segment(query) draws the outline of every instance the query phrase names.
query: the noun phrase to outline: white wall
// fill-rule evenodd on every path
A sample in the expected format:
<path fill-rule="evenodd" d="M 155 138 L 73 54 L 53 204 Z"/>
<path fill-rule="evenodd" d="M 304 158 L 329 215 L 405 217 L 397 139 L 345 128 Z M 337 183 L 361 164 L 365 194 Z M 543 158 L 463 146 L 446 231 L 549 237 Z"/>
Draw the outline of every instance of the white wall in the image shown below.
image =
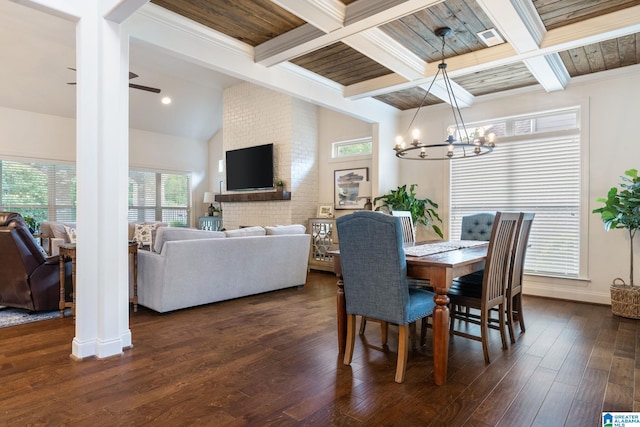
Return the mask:
<path fill-rule="evenodd" d="M 596 198 L 605 196 L 609 188 L 619 183 L 619 177 L 627 169 L 640 167 L 640 141 L 638 137 L 638 119 L 640 111 L 636 101 L 640 98 L 640 66 L 635 66 L 601 73 L 598 80 L 591 78 L 573 79 L 571 85 L 564 91 L 549 93 L 539 90 L 515 90 L 510 96 L 478 101 L 472 107 L 462 111 L 465 122 L 469 122 L 547 110 L 562 107 L 581 105 L 589 113 L 584 123 L 586 137 L 583 142 L 588 162 L 584 179 L 588 180 L 587 204 L 588 238 L 588 281 L 554 279 L 529 276 L 525 277 L 525 293 L 553 297 L 609 304 L 609 286 L 615 277 L 621 277 L 628 281 L 629 269 L 629 241 L 625 230 L 616 230 L 605 232 L 601 220 L 590 211 L 602 205 L 595 202 Z M 419 162 L 396 160 L 402 163 L 400 178 L 401 183 L 419 183 L 419 195 L 429 197 L 441 204 L 439 212 L 445 221 L 449 216 L 448 196 L 449 188 L 448 162 Z M 417 122 L 438 138 L 445 138 L 447 125 L 451 119 L 449 106 L 421 109 Z M 400 128 L 405 130 L 414 111 L 403 113 Z M 637 269 L 640 256 L 640 242 L 635 241 L 635 264 Z M 388 150 L 393 149 L 390 141 Z M 445 223 L 445 232 L 449 229 Z"/>
<path fill-rule="evenodd" d="M 73 119 L 0 107 L 0 156 L 21 159 L 40 159 L 75 163 L 76 143 L 75 139 L 76 125 Z M 142 168 L 175 172 L 192 172 L 192 225 L 204 213 L 206 206 L 202 203 L 204 191 L 208 191 L 208 142 L 134 129 L 130 129 L 129 154 L 131 168 Z"/>
<path fill-rule="evenodd" d="M 334 205 L 334 170 L 368 167 L 369 172 L 370 181 L 376 172 L 373 166 L 372 156 L 364 156 L 346 160 L 342 159 L 337 160 L 331 159 L 332 142 L 345 141 L 373 136 L 372 124 L 325 108 L 318 108 L 318 123 L 319 127 L 318 134 L 319 142 L 318 146 L 319 178 L 318 205 Z M 333 210 L 336 217 L 353 212 L 352 210 Z"/>

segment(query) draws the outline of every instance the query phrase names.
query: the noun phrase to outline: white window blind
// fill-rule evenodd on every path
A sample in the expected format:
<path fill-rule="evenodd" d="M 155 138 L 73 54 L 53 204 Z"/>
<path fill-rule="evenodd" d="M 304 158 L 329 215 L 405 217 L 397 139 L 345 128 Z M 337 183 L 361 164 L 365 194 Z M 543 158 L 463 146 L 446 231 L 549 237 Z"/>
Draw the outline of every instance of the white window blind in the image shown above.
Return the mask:
<path fill-rule="evenodd" d="M 76 169 L 75 165 L 40 162 L 24 162 L 5 160 L 0 160 L 0 210 L 18 212 L 24 217 L 33 217 L 38 224 L 46 220 L 68 222 L 76 222 Z M 161 220 L 175 226 L 187 226 L 189 222 L 190 191 L 190 176 L 186 174 L 173 174 L 150 171 L 138 171 L 130 170 L 129 175 L 129 222 L 139 222 Z"/>
<path fill-rule="evenodd" d="M 451 238 L 459 237 L 462 216 L 478 212 L 513 211 L 535 212 L 535 217 L 531 231 L 524 272 L 536 274 L 565 277 L 578 277 L 580 272 L 580 223 L 581 204 L 580 141 L 578 123 L 578 108 L 567 111 L 515 119 L 505 122 L 504 133 L 493 153 L 474 159 L 460 159 L 451 161 Z"/>
<path fill-rule="evenodd" d="M 54 164 L 39 162 L 21 162 L 5 160 L 0 160 L 0 209 L 19 213 L 24 217 L 33 217 L 38 224 L 48 219 L 66 222 L 73 222 L 76 218 L 76 170 L 74 165 Z"/>
<path fill-rule="evenodd" d="M 160 220 L 174 226 L 188 226 L 190 183 L 189 175 L 160 173 L 145 171 L 129 171 L 129 211 L 128 218 L 129 222 L 138 222 Z"/>

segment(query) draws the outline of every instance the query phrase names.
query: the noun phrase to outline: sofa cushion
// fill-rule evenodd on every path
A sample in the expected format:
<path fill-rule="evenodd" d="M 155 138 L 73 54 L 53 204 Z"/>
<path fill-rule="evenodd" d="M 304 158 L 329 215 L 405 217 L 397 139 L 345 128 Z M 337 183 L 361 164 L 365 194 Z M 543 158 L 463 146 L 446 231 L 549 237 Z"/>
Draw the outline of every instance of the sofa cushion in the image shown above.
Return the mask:
<path fill-rule="evenodd" d="M 292 224 L 294 225 L 282 226 L 266 226 L 265 229 L 267 235 L 282 235 L 301 234 L 305 234 L 306 230 L 305 226 L 301 224 Z"/>
<path fill-rule="evenodd" d="M 162 250 L 164 243 L 168 241 L 185 240 L 220 238 L 225 238 L 225 233 L 218 231 L 211 231 L 188 228 L 176 227 L 161 227 L 157 229 L 153 251 L 160 253 Z"/>
<path fill-rule="evenodd" d="M 224 231 L 225 237 L 246 237 L 259 236 L 263 236 L 267 233 L 264 228 L 259 226 L 253 226 L 237 229 Z"/>
<path fill-rule="evenodd" d="M 157 221 L 148 221 L 144 222 L 129 222 L 128 225 L 128 239 L 133 241 L 135 233 L 135 228 L 136 224 L 153 224 L 156 226 L 156 230 L 160 228 L 160 227 L 164 227 L 168 226 L 168 223 Z"/>
<path fill-rule="evenodd" d="M 76 229 L 67 225 L 64 225 L 65 232 L 66 236 L 66 241 L 70 243 L 76 243 Z"/>
<path fill-rule="evenodd" d="M 53 221 L 44 221 L 40 226 L 40 232 L 45 235 L 56 238 L 61 239 L 66 243 L 70 243 L 69 237 L 65 228 L 67 226 L 76 229 L 76 223 L 65 223 Z"/>

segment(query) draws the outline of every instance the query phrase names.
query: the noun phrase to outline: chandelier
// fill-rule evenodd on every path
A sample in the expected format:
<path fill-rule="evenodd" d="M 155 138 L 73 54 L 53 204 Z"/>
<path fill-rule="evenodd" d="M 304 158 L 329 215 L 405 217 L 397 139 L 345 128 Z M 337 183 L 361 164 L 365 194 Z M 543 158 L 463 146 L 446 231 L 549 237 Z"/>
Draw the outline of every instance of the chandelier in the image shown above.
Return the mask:
<path fill-rule="evenodd" d="M 451 34 L 452 30 L 447 27 L 436 29 L 435 34 L 442 39 L 442 59 L 437 71 L 410 123 L 407 130 L 409 132 L 420 110 L 424 104 L 438 78 L 441 74 L 453 115 L 453 124 L 448 129 L 448 137 L 442 142 L 428 143 L 422 142 L 419 129 L 414 128 L 411 133 L 410 142 L 407 144 L 402 136 L 397 136 L 395 142 L 396 156 L 402 159 L 417 160 L 446 160 L 456 158 L 476 157 L 492 152 L 495 146 L 495 135 L 492 133 L 485 135 L 484 128 L 477 128 L 470 134 L 466 128 L 456 99 L 453 92 L 453 87 L 446 71 L 447 65 L 445 61 L 445 37 Z"/>

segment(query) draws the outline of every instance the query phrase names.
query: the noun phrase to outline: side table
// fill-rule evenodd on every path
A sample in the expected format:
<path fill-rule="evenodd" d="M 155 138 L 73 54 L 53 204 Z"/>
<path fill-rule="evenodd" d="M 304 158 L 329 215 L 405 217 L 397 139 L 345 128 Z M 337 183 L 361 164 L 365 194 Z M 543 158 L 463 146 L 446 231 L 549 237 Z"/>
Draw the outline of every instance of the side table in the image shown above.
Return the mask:
<path fill-rule="evenodd" d="M 64 317 L 64 310 L 69 306 L 72 310 L 72 315 L 75 319 L 76 287 L 76 244 L 64 244 L 59 246 L 60 280 L 60 301 L 59 303 L 60 317 Z M 137 282 L 138 250 L 138 244 L 135 242 L 128 242 L 128 253 L 133 256 L 133 297 L 128 300 L 133 303 L 134 312 L 137 312 L 138 305 Z M 65 263 L 66 259 L 70 259 L 72 264 L 71 276 L 72 280 L 72 301 L 67 303 L 65 296 Z"/>
<path fill-rule="evenodd" d="M 59 256 L 60 278 L 60 299 L 59 303 L 60 317 L 64 317 L 64 312 L 65 308 L 70 307 L 72 310 L 72 315 L 75 319 L 76 277 L 76 243 L 70 243 L 68 244 L 63 244 L 59 246 Z M 66 279 L 65 268 L 65 263 L 67 259 L 71 259 L 72 267 L 71 275 L 72 279 L 72 301 L 67 303 L 65 296 L 65 283 Z"/>
<path fill-rule="evenodd" d="M 129 242 L 128 247 L 128 253 L 133 255 L 133 297 L 128 300 L 133 303 L 134 312 L 137 312 L 138 304 L 137 281 L 138 257 L 138 242 Z"/>

